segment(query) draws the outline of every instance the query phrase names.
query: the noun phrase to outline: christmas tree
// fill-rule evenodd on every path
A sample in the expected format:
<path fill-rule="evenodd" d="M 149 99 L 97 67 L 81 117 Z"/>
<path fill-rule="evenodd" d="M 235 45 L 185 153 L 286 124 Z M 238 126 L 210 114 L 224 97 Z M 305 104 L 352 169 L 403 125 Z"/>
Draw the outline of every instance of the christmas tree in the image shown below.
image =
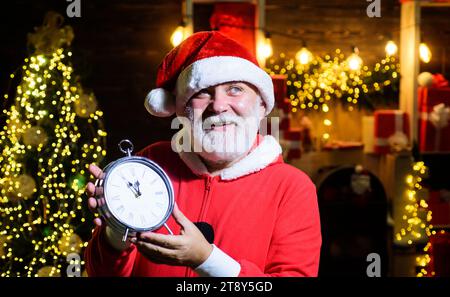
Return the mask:
<path fill-rule="evenodd" d="M 88 165 L 94 162 L 99 164 L 106 153 L 104 149 L 105 133 L 102 123 L 102 112 L 98 110 L 95 96 L 82 88 L 71 64 L 72 53 L 69 48 L 73 39 L 73 32 L 70 26 L 62 26 L 63 17 L 55 13 L 48 13 L 42 26 L 37 28 L 28 37 L 31 54 L 20 69 L 11 75 L 11 83 L 17 86 L 6 92 L 2 117 L 4 126 L 0 134 L 0 270 L 1 276 L 65 276 L 70 266 L 74 267 L 72 275 L 79 275 L 83 268 L 82 253 L 90 234 L 92 217 L 86 208 L 83 194 L 86 182 L 89 177 Z"/>

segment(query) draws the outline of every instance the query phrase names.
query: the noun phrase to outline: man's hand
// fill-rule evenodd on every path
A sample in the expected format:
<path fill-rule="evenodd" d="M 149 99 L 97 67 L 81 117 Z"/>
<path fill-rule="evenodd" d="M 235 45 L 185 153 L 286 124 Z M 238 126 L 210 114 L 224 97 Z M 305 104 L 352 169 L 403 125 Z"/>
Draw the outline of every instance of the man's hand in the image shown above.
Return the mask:
<path fill-rule="evenodd" d="M 155 263 L 182 266 L 187 266 L 194 268 L 200 265 L 208 258 L 214 248 L 205 238 L 199 229 L 188 219 L 184 215 L 175 204 L 173 215 L 176 221 L 181 227 L 180 235 L 167 235 L 150 232 L 143 233 L 131 239 L 138 249 L 146 258 Z"/>
<path fill-rule="evenodd" d="M 100 192 L 102 189 L 98 187 L 95 187 L 94 183 L 90 182 L 89 181 L 86 187 L 86 192 L 88 196 L 89 197 L 87 202 L 89 208 L 94 214 L 98 213 L 98 210 L 97 210 L 100 205 L 98 205 L 105 202 L 103 201 L 98 201 L 95 197 L 101 194 Z M 93 164 L 92 163 L 89 167 L 90 172 L 96 179 L 100 178 L 104 178 L 104 174 L 102 170 L 97 166 Z M 101 218 L 95 218 L 94 220 L 94 224 L 98 226 L 102 226 L 102 222 Z"/>

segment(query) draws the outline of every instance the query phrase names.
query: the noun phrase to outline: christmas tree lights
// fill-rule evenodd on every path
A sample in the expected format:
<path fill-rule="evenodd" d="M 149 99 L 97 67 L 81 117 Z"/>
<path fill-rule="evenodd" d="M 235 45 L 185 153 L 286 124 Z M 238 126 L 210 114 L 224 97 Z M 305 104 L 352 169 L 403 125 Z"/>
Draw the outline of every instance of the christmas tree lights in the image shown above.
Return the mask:
<path fill-rule="evenodd" d="M 60 29 L 51 26 L 57 23 L 48 21 L 44 26 L 39 28 L 33 38 L 34 52 L 30 57 L 26 58 L 19 74 L 11 74 L 11 79 L 20 79 L 15 91 L 4 95 L 6 108 L 3 110 L 4 126 L 0 134 L 0 270 L 1 276 L 55 276 L 66 275 L 64 268 L 68 265 L 67 256 L 72 253 L 80 255 L 80 270 L 84 263 L 81 259 L 81 251 L 87 245 L 82 239 L 91 228 L 83 196 L 86 181 L 89 177 L 88 166 L 92 163 L 99 163 L 106 154 L 104 147 L 106 134 L 102 122 L 103 111 L 98 110 L 96 100 L 93 94 L 84 91 L 75 75 L 70 60 L 72 52 L 63 46 L 67 40 L 62 37 L 68 32 L 67 27 Z"/>

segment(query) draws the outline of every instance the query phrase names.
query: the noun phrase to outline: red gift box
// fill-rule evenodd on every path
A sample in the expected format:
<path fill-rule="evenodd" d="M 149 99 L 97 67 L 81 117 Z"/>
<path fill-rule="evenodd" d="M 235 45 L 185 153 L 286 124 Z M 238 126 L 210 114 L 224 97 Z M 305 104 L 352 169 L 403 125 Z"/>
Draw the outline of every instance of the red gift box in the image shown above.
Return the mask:
<path fill-rule="evenodd" d="M 423 152 L 449 152 L 450 150 L 450 88 L 446 87 L 438 88 L 432 88 L 419 87 L 418 102 L 420 116 L 419 123 L 419 149 Z"/>
<path fill-rule="evenodd" d="M 429 209 L 432 213 L 431 225 L 435 226 L 450 226 L 450 191 L 444 190 L 439 191 L 430 191 L 428 203 Z"/>
<path fill-rule="evenodd" d="M 405 112 L 398 110 L 378 110 L 374 112 L 374 127 L 375 139 L 374 152 L 380 154 L 386 154 L 392 152 L 392 147 L 404 147 L 408 146 L 409 140 L 409 130 L 410 132 L 408 116 Z"/>
<path fill-rule="evenodd" d="M 283 142 L 285 146 L 285 148 L 284 155 L 287 160 L 299 158 L 301 157 L 301 137 L 302 135 L 300 130 L 292 130 L 287 130 L 282 133 L 283 139 L 282 143 Z"/>
<path fill-rule="evenodd" d="M 272 135 L 277 133 L 277 132 L 289 130 L 290 128 L 291 119 L 291 115 L 287 112 L 282 109 L 275 107 L 274 108 L 269 117 L 268 116 L 267 132 Z"/>
<path fill-rule="evenodd" d="M 256 5 L 252 3 L 246 3 L 242 1 L 241 3 L 225 2 L 216 1 L 220 3 L 215 3 L 213 12 L 210 18 L 210 25 L 212 29 L 217 30 L 238 42 L 246 48 L 254 55 L 256 55 L 256 42 L 254 30 L 249 30 L 249 28 L 254 26 L 256 15 Z"/>
<path fill-rule="evenodd" d="M 288 76 L 279 74 L 277 75 L 273 75 L 271 76 L 273 84 L 275 101 L 276 105 L 281 108 L 285 104 L 285 100 L 287 96 L 287 88 L 286 81 L 287 77 Z"/>
<path fill-rule="evenodd" d="M 431 271 L 435 272 L 435 276 L 444 277 L 450 277 L 450 233 L 442 231 L 439 231 L 434 234 L 430 236 L 430 243 L 431 245 L 430 250 L 430 254 L 431 258 L 430 265 Z"/>

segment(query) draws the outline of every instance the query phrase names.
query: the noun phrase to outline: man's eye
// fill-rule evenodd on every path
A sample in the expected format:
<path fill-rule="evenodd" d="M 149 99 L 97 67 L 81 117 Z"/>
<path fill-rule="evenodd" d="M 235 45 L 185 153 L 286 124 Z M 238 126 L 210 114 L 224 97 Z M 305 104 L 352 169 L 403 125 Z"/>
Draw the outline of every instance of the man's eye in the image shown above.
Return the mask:
<path fill-rule="evenodd" d="M 201 98 L 205 97 L 210 96 L 210 94 L 208 90 L 205 89 L 201 90 L 193 96 L 196 97 L 203 97 Z"/>
<path fill-rule="evenodd" d="M 241 87 L 235 86 L 230 86 L 228 90 L 228 92 L 232 95 L 236 95 L 240 94 L 243 90 Z"/>

